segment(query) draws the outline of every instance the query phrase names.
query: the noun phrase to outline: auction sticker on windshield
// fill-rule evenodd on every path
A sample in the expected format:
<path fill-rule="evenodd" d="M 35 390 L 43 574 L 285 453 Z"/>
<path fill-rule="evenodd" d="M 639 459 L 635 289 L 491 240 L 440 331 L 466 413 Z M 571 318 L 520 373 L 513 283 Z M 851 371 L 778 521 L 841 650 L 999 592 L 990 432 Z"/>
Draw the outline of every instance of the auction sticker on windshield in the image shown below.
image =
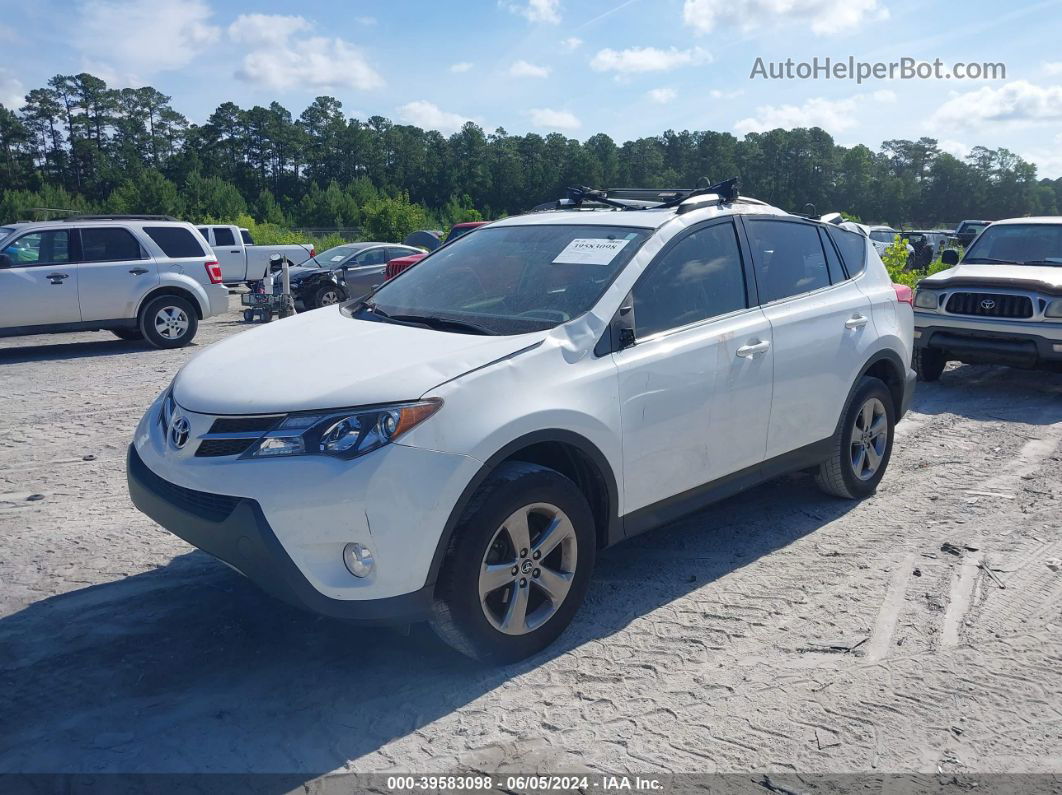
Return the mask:
<path fill-rule="evenodd" d="M 624 240 L 588 238 L 575 238 L 556 256 L 553 263 L 576 264 L 591 264 L 602 265 L 609 264 L 624 246 L 628 244 L 629 240 Z"/>

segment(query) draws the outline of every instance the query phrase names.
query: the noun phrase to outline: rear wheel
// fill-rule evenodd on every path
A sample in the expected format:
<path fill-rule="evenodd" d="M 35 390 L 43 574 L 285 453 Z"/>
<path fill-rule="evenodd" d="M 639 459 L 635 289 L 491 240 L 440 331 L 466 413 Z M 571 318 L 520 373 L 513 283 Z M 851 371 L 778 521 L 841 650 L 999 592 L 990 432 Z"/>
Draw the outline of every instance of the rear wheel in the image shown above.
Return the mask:
<path fill-rule="evenodd" d="M 916 348 L 913 357 L 912 365 L 920 380 L 928 382 L 935 381 L 939 379 L 947 363 L 945 355 L 940 351 L 930 348 Z"/>
<path fill-rule="evenodd" d="M 513 662 L 536 653 L 552 643 L 566 628 L 585 596 L 596 553 L 593 515 L 587 502 L 575 484 L 554 470 L 524 462 L 508 462 L 498 467 L 472 499 L 455 531 L 439 581 L 438 597 L 430 624 L 442 639 L 462 653 L 479 660 L 497 663 Z"/>
<path fill-rule="evenodd" d="M 187 299 L 173 295 L 163 295 L 149 301 L 141 311 L 139 321 L 139 330 L 152 346 L 163 349 L 177 348 L 189 344 L 197 333 L 198 321 L 194 307 Z"/>
<path fill-rule="evenodd" d="M 833 449 L 829 459 L 822 463 L 816 476 L 816 482 L 822 490 L 831 495 L 851 499 L 862 498 L 874 493 L 883 476 L 890 460 L 894 434 L 895 412 L 892 396 L 885 384 L 880 379 L 864 376 L 860 381 L 846 411 L 840 427 L 833 441 Z"/>

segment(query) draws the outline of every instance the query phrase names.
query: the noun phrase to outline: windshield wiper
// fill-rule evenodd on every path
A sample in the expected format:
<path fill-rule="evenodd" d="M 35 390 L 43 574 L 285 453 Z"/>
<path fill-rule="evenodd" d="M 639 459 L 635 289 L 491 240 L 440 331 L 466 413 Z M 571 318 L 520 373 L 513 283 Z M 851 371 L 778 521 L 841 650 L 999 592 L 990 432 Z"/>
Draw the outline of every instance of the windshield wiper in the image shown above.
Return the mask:
<path fill-rule="evenodd" d="M 1025 261 L 1020 264 L 1027 265 L 1045 265 L 1058 266 L 1062 265 L 1062 258 L 1048 258 L 1050 259 L 1034 260 Z"/>
<path fill-rule="evenodd" d="M 428 315 L 397 314 L 395 315 L 383 315 L 390 319 L 402 322 L 418 323 L 432 328 L 460 330 L 485 335 L 497 335 L 494 331 L 484 326 L 467 321 Z M 379 314 L 380 310 L 374 309 L 375 313 Z"/>
<path fill-rule="evenodd" d="M 974 257 L 965 259 L 963 263 L 970 264 L 994 263 L 1005 264 L 1016 264 L 1015 260 L 1010 260 L 987 257 Z"/>

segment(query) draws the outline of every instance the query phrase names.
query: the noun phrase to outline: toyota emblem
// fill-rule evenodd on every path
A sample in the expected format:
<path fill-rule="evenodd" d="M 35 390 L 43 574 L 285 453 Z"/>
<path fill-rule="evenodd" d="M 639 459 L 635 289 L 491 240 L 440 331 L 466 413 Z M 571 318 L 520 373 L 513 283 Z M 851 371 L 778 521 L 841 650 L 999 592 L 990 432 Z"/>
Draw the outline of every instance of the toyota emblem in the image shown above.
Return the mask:
<path fill-rule="evenodd" d="M 182 416 L 177 416 L 172 422 L 169 431 L 170 441 L 176 449 L 182 449 L 186 444 L 190 435 L 190 424 L 186 418 Z"/>
<path fill-rule="evenodd" d="M 996 307 L 996 302 L 992 299 L 987 298 L 980 301 L 980 307 L 985 310 L 991 310 Z"/>

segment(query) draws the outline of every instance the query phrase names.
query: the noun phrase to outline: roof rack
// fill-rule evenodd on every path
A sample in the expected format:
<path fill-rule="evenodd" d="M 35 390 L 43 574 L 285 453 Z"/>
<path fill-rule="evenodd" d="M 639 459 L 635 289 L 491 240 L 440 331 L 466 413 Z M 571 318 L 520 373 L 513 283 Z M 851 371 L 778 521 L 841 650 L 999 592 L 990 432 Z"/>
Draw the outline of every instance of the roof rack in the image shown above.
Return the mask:
<path fill-rule="evenodd" d="M 562 209 L 589 209 L 606 207 L 618 210 L 664 209 L 674 207 L 680 207 L 688 199 L 700 196 L 714 196 L 719 203 L 730 203 L 739 199 L 737 188 L 738 178 L 733 178 L 701 188 L 635 188 L 595 189 L 585 186 L 568 188 L 566 198 L 540 204 L 532 208 L 532 212 Z"/>
<path fill-rule="evenodd" d="M 96 221 L 111 221 L 132 220 L 155 221 L 179 221 L 175 217 L 168 215 L 134 214 L 74 214 L 60 220 L 67 222 Z"/>

